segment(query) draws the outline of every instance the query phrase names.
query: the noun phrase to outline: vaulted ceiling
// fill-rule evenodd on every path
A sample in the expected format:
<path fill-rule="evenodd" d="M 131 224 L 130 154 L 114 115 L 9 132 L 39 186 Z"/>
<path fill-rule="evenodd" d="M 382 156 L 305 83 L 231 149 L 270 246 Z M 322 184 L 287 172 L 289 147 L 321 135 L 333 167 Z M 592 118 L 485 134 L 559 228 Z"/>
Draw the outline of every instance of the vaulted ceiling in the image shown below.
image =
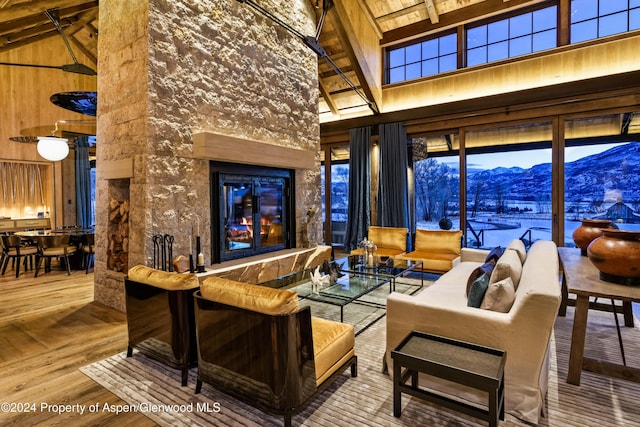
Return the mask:
<path fill-rule="evenodd" d="M 319 42 L 333 62 L 345 73 L 346 81 L 324 60 L 319 60 L 319 83 L 320 95 L 319 110 L 322 121 L 374 114 L 375 110 L 381 101 L 382 78 L 380 46 L 413 38 L 438 30 L 445 29 L 482 16 L 488 16 L 525 5 L 538 3 L 542 0 L 333 0 L 320 34 Z M 58 37 L 55 25 L 45 15 L 44 10 L 58 9 L 61 26 L 73 49 L 84 53 L 92 63 L 85 64 L 95 69 L 100 69 L 97 63 L 98 17 L 98 0 L 0 0 L 0 53 L 50 37 Z M 320 19 L 325 0 L 308 0 Z M 60 52 L 60 65 L 69 63 L 68 52 Z M 366 37 L 373 38 L 374 42 L 362 40 Z M 260 5 L 261 0 L 253 0 Z"/>

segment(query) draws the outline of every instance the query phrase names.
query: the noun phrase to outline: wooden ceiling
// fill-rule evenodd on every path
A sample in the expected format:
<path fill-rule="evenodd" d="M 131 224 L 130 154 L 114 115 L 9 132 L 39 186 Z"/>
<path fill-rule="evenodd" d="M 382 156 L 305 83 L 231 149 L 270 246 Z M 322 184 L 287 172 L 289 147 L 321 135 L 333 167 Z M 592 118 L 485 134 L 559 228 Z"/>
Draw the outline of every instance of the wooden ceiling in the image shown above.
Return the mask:
<path fill-rule="evenodd" d="M 60 23 L 73 51 L 81 51 L 88 57 L 91 63 L 87 65 L 93 68 L 97 67 L 98 5 L 98 1 L 76 0 L 0 0 L 0 52 L 4 52 L 51 37 L 60 37 L 55 26 L 44 13 L 47 10 L 58 10 Z M 61 65 L 71 63 L 71 58 L 62 56 Z M 60 54 L 68 55 L 67 51 Z"/>
<path fill-rule="evenodd" d="M 540 2 L 541 0 L 332 0 L 334 4 L 327 15 L 319 39 L 320 44 L 332 60 L 343 72 L 353 87 L 336 73 L 323 59 L 319 61 L 320 114 L 333 120 L 357 116 L 371 115 L 381 100 L 382 86 L 380 46 L 408 39 L 455 26 L 473 19 Z M 0 53 L 50 37 L 58 37 L 56 28 L 44 14 L 45 10 L 58 9 L 61 25 L 74 51 L 82 51 L 92 63 L 85 64 L 97 70 L 98 0 L 0 0 Z M 364 32 L 375 35 L 376 49 L 369 50 L 369 55 L 363 55 L 362 42 L 358 39 Z M 324 0 L 308 0 L 312 7 L 316 8 L 318 19 L 321 15 Z M 68 59 L 61 56 L 61 65 L 68 63 Z"/>

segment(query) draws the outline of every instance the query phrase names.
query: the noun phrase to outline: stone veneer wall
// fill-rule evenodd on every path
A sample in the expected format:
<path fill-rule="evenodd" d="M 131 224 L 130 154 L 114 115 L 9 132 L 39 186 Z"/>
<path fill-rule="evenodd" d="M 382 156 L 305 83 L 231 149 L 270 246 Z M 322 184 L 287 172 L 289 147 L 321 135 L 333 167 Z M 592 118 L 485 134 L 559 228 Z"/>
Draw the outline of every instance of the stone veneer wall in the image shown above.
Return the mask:
<path fill-rule="evenodd" d="M 99 71 L 98 81 L 97 198 L 95 300 L 124 311 L 123 274 L 108 270 L 106 264 L 109 195 L 123 192 L 122 183 L 129 183 L 129 267 L 137 264 L 152 265 L 152 236 L 157 233 L 175 235 L 173 255 L 188 254 L 191 231 L 199 224 L 206 264 L 211 260 L 209 161 L 192 158 L 192 134 L 207 131 L 315 152 L 318 167 L 313 170 L 296 170 L 297 244 L 302 244 L 301 230 L 309 209 L 320 211 L 320 190 L 317 58 L 303 43 L 247 6 L 234 0 L 101 0 L 100 5 Z M 307 0 L 264 0 L 259 3 L 306 35 L 315 32 L 315 12 Z M 111 171 L 102 171 L 99 164 L 133 159 L 133 176 L 109 180 Z M 320 215 L 315 215 L 309 227 L 309 239 L 313 245 L 322 239 Z"/>

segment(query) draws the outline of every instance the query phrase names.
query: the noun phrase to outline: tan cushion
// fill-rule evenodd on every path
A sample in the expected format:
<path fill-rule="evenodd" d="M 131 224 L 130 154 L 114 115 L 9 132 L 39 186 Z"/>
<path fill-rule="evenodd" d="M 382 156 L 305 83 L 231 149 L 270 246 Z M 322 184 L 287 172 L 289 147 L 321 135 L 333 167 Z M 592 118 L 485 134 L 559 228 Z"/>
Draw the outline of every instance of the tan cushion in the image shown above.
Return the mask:
<path fill-rule="evenodd" d="M 162 289 L 171 290 L 181 290 L 194 289 L 199 287 L 199 281 L 195 273 L 183 274 L 158 270 L 141 265 L 137 265 L 129 269 L 128 273 L 128 277 L 130 280 L 154 286 Z"/>
<path fill-rule="evenodd" d="M 408 229 L 404 228 L 388 227 L 370 226 L 368 230 L 368 239 L 372 241 L 376 245 L 378 249 L 384 248 L 400 252 L 397 253 L 405 252 L 408 233 Z"/>
<path fill-rule="evenodd" d="M 515 289 L 512 281 L 510 277 L 495 283 L 490 283 L 479 308 L 505 313 L 509 312 L 515 300 Z"/>
<path fill-rule="evenodd" d="M 299 307 L 297 293 L 291 291 L 278 289 L 243 283 L 217 277 L 209 277 L 202 282 L 201 287 L 201 294 L 203 298 L 213 301 L 228 305 L 271 315 L 280 315 L 293 313 L 297 311 Z"/>
<path fill-rule="evenodd" d="M 459 259 L 459 255 L 447 252 L 443 252 L 423 251 L 418 250 L 402 255 L 402 259 L 408 259 L 416 261 L 423 261 L 423 270 L 432 271 L 447 272 L 453 268 L 455 262 Z"/>
<path fill-rule="evenodd" d="M 316 380 L 318 384 L 322 383 L 321 379 L 330 369 L 348 353 L 354 349 L 355 341 L 354 327 L 351 325 L 328 320 L 315 317 L 311 317 L 316 376 Z"/>
<path fill-rule="evenodd" d="M 511 249 L 516 251 L 519 257 L 522 264 L 524 264 L 524 263 L 526 259 L 526 248 L 523 242 L 519 239 L 513 239 L 509 244 L 506 249 L 508 250 Z"/>
<path fill-rule="evenodd" d="M 505 250 L 504 254 L 499 259 L 491 275 L 490 284 L 495 283 L 510 277 L 513 283 L 514 289 L 517 289 L 522 273 L 522 265 L 516 250 Z"/>
<path fill-rule="evenodd" d="M 459 230 L 428 230 L 418 229 L 416 232 L 415 251 L 439 252 L 453 254 L 459 256 L 461 252 L 461 242 L 462 232 Z"/>

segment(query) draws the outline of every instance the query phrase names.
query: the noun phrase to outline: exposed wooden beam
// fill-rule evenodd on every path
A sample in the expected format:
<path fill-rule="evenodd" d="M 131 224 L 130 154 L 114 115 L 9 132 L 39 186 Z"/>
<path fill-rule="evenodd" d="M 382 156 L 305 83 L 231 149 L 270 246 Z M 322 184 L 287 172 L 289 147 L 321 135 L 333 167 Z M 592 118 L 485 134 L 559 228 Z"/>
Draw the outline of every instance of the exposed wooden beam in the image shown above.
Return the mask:
<path fill-rule="evenodd" d="M 0 8 L 0 22 L 12 21 L 27 18 L 33 15 L 44 15 L 44 10 L 56 8 L 61 9 L 78 6 L 88 2 L 85 0 L 37 0 L 29 2 L 21 3 L 20 7 Z M 92 1 L 93 7 L 98 7 L 98 1 Z"/>
<path fill-rule="evenodd" d="M 434 4 L 433 0 L 425 0 L 425 3 L 429 17 L 431 23 L 435 24 L 439 23 L 439 15 Z"/>
<path fill-rule="evenodd" d="M 371 11 L 367 4 L 364 0 L 358 0 L 358 3 L 364 14 L 367 20 L 375 31 L 378 38 L 381 39 L 383 34 L 381 29 Z"/>
<path fill-rule="evenodd" d="M 414 38 L 440 29 L 454 27 L 480 18 L 494 15 L 526 5 L 533 5 L 547 0 L 511 0 L 507 3 L 502 0 L 487 0 L 482 2 L 473 4 L 442 15 L 437 24 L 433 23 L 426 19 L 397 29 L 385 32 L 381 40 L 381 45 L 385 45 L 403 40 Z"/>
<path fill-rule="evenodd" d="M 337 117 L 339 114 L 339 110 L 329 91 L 320 78 L 319 82 L 319 86 L 320 92 L 328 107 L 332 114 L 336 115 Z"/>
<path fill-rule="evenodd" d="M 371 71 L 371 66 L 368 61 L 379 59 L 380 58 L 372 58 L 365 54 L 363 47 L 358 39 L 357 35 L 366 30 L 362 28 L 354 29 L 346 9 L 341 1 L 336 1 L 330 13 L 331 17 L 344 49 L 352 65 L 353 70 L 357 77 L 362 91 L 369 101 L 374 103 L 377 110 L 381 104 L 381 80 L 376 81 L 376 76 Z M 362 10 L 358 8 L 358 9 L 362 14 Z"/>

